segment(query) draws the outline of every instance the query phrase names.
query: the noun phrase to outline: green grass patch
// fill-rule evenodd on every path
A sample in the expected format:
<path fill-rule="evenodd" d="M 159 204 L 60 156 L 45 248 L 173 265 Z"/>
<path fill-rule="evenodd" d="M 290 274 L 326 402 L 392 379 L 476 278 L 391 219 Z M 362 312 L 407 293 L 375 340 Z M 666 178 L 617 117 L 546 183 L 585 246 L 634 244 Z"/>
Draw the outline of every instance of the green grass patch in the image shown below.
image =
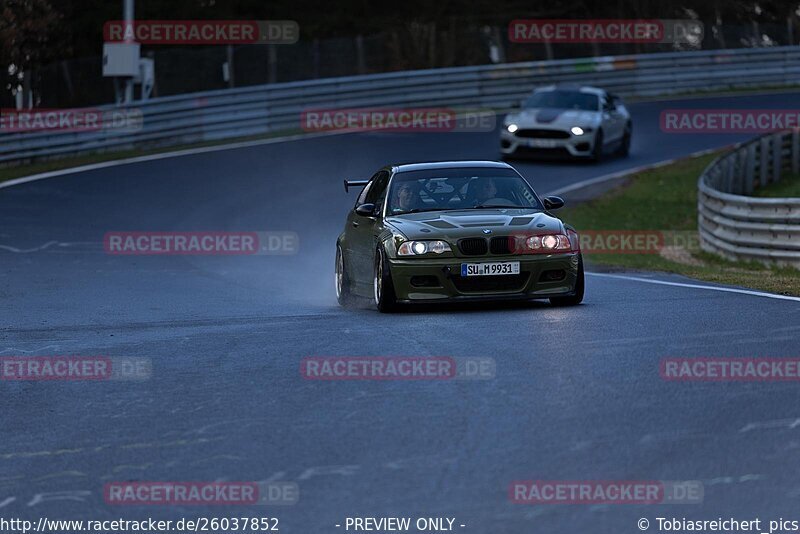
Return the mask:
<path fill-rule="evenodd" d="M 777 198 L 784 197 L 800 198 L 800 175 L 786 175 L 781 177 L 781 181 L 756 190 L 754 196 L 761 197 Z"/>
<path fill-rule="evenodd" d="M 582 232 L 606 230 L 623 231 L 654 231 L 679 232 L 686 236 L 693 236 L 696 244 L 697 220 L 697 177 L 717 154 L 712 154 L 680 161 L 670 165 L 636 174 L 624 185 L 596 199 L 560 211 L 559 216 Z M 643 270 L 669 272 L 711 282 L 740 286 L 782 294 L 800 296 L 800 270 L 765 266 L 754 262 L 736 262 L 723 259 L 690 246 L 682 249 L 664 250 L 654 253 L 621 254 L 585 252 L 587 266 L 599 270 Z M 781 187 L 785 184 L 777 184 L 773 187 Z"/>

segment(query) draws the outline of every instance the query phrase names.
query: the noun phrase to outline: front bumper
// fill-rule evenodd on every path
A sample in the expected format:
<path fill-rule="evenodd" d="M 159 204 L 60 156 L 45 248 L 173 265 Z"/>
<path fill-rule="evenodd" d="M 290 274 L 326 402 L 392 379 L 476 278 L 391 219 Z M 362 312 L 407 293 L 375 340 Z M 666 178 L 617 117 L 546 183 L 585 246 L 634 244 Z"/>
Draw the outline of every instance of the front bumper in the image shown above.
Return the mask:
<path fill-rule="evenodd" d="M 399 302 L 416 302 L 454 300 L 475 300 L 534 299 L 568 295 L 574 292 L 577 279 L 579 252 L 553 254 L 485 256 L 481 257 L 389 259 L 389 266 L 396 296 Z M 461 277 L 461 263 L 501 262 L 506 261 L 520 261 L 520 275 Z M 560 272 L 564 272 L 562 278 L 555 278 Z"/>
<path fill-rule="evenodd" d="M 567 131 L 563 132 L 570 136 L 564 139 L 548 138 L 532 138 L 520 137 L 503 127 L 500 136 L 501 153 L 509 155 L 530 155 L 587 157 L 591 156 L 594 146 L 596 130 L 577 136 Z"/>

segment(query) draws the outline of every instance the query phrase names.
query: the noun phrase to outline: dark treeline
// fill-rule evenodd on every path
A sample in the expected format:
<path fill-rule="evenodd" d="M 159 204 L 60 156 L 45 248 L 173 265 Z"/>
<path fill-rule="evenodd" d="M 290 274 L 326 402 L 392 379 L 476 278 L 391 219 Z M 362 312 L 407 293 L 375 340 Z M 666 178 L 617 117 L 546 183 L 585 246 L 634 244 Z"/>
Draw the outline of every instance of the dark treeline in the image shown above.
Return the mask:
<path fill-rule="evenodd" d="M 785 25 L 789 17 L 798 18 L 799 1 L 695 0 L 614 0 L 607 2 L 580 0 L 513 0 L 501 2 L 494 0 L 411 0 L 387 3 L 356 0 L 136 0 L 137 19 L 290 19 L 299 21 L 303 40 L 377 34 L 422 25 L 446 32 L 459 27 L 502 26 L 517 18 L 697 18 L 710 26 L 721 20 L 724 24 L 746 24 L 755 21 L 765 24 Z M 18 39 L 28 39 L 28 49 L 35 61 L 98 55 L 104 21 L 122 18 L 122 0 L 1 0 L 0 41 L 2 58 L 7 61 L 10 53 L 19 43 Z M 38 38 L 24 37 L 30 33 Z"/>
<path fill-rule="evenodd" d="M 509 44 L 504 34 L 509 22 L 517 18 L 578 19 L 616 18 L 635 19 L 697 19 L 707 28 L 702 48 L 721 48 L 796 43 L 800 42 L 800 0 L 771 0 L 757 3 L 751 0 L 560 0 L 556 1 L 530 0 L 411 0 L 389 3 L 355 0 L 135 0 L 135 18 L 142 20 L 230 19 L 247 20 L 295 20 L 300 24 L 301 42 L 292 52 L 282 51 L 276 74 L 268 82 L 347 74 L 358 62 L 356 73 L 480 64 L 496 61 L 515 61 L 596 55 L 666 51 L 666 47 L 610 46 L 599 48 L 561 46 L 545 50 L 543 46 Z M 82 72 L 94 73 L 96 66 L 82 67 L 81 61 L 98 61 L 102 48 L 104 22 L 122 19 L 123 0 L 0 0 L 0 77 L 6 90 L 24 81 L 21 75 L 47 66 L 50 71 L 72 69 L 71 79 L 82 80 Z M 181 52 L 180 47 L 143 47 L 143 54 L 156 58 L 158 64 L 178 68 L 198 47 Z M 171 93 L 167 79 L 160 80 L 161 95 Z M 501 56 L 490 57 L 490 45 L 498 45 Z M 238 78 L 243 83 L 260 83 L 261 78 L 248 82 L 244 71 Z M 363 38 L 357 59 L 353 43 Z M 248 55 L 262 52 L 242 51 L 241 65 Z M 43 77 L 33 86 L 45 84 Z"/>

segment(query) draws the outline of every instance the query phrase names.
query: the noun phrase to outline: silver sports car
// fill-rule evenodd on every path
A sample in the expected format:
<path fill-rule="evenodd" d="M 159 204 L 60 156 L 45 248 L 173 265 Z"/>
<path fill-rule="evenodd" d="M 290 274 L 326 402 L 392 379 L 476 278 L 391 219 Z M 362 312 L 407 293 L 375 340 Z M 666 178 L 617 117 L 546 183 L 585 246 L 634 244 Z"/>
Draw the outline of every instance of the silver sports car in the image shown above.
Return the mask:
<path fill-rule="evenodd" d="M 631 116 L 619 97 L 598 88 L 586 86 L 566 86 L 560 85 L 537 88 L 521 105 L 520 109 L 507 115 L 501 129 L 501 151 L 504 158 L 527 155 L 538 156 L 562 156 L 581 157 L 598 161 L 606 154 L 613 152 L 627 156 L 630 147 L 632 131 Z"/>

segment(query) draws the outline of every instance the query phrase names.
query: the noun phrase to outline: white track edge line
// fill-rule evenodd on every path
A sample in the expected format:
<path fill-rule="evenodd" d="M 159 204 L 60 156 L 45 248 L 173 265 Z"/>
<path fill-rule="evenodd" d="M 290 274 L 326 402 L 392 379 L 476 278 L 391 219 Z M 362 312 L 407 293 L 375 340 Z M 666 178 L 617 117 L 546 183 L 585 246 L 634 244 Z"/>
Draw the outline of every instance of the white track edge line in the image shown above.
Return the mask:
<path fill-rule="evenodd" d="M 243 148 L 254 146 L 287 142 L 352 133 L 348 132 L 334 131 L 336 132 L 326 132 L 302 134 L 296 134 L 288 136 L 220 144 L 211 146 L 191 148 L 146 155 L 95 163 L 29 175 L 0 182 L 0 189 L 26 183 L 54 177 L 107 168 L 135 163 L 152 161 L 169 158 Z"/>
<path fill-rule="evenodd" d="M 723 292 L 734 293 L 780 300 L 787 300 L 796 302 L 800 302 L 800 297 L 789 296 L 738 288 L 713 286 L 675 282 L 664 281 L 632 276 L 604 273 L 586 272 L 586 275 L 634 281 L 654 284 L 716 291 Z"/>

